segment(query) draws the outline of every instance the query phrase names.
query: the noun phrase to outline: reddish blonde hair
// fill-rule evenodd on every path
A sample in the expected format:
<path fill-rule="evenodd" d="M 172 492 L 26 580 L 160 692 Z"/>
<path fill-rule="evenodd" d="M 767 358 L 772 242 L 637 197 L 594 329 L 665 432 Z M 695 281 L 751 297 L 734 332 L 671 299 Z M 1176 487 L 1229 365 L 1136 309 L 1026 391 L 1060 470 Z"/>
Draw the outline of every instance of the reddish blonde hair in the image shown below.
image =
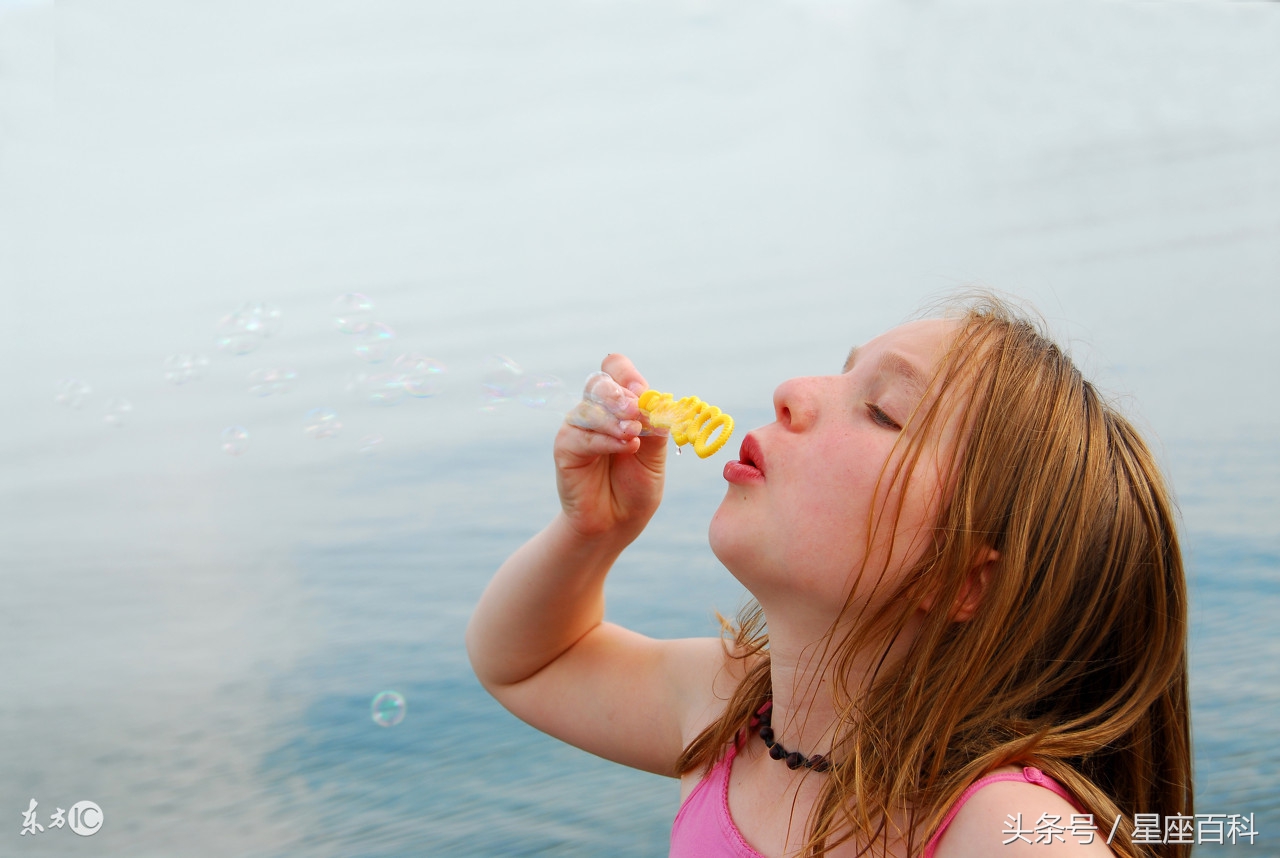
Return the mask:
<path fill-rule="evenodd" d="M 1103 398 L 1036 322 L 1001 299 L 985 294 L 965 298 L 959 307 L 958 330 L 930 386 L 939 394 L 914 413 L 901 440 L 903 462 L 880 476 L 905 489 L 926 443 L 947 420 L 959 420 L 964 439 L 947 463 L 952 481 L 928 547 L 881 609 L 857 620 L 840 640 L 829 632 L 823 656 L 843 678 L 856 657 L 879 649 L 881 659 L 923 601 L 949 606 L 959 599 L 976 559 L 990 547 L 1000 552 L 973 617 L 958 623 L 942 610 L 930 611 L 904 658 L 876 674 L 866 694 L 856 698 L 846 682 L 833 689 L 841 716 L 830 757 L 840 764 L 828 774 L 810 818 L 805 856 L 818 856 L 851 839 L 865 855 L 884 851 L 890 838 L 902 838 L 916 856 L 965 787 L 990 770 L 1013 763 L 1036 765 L 1064 785 L 1103 830 L 1124 815 L 1111 847 L 1121 856 L 1184 856 L 1187 846 L 1134 844 L 1130 835 L 1134 813 L 1193 814 L 1187 675 L 1187 599 L 1172 499 L 1154 457 L 1131 423 Z M 713 765 L 771 693 L 767 628 L 760 606 L 751 601 L 730 628 L 732 655 L 750 665 L 721 716 L 690 743 L 676 765 L 680 774 Z M 868 550 L 878 528 L 896 526 L 897 509 L 872 513 Z M 891 820 L 908 818 L 905 832 Z"/>

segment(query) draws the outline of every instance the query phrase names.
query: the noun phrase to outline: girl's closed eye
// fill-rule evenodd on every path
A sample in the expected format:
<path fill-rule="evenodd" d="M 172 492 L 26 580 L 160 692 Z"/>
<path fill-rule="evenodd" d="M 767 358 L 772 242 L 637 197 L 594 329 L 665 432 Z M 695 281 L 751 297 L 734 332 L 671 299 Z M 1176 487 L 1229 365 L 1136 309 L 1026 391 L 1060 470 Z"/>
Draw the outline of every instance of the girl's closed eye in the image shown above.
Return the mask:
<path fill-rule="evenodd" d="M 880 425 L 900 432 L 903 427 L 894 420 L 882 409 L 874 403 L 868 402 L 866 405 L 869 413 L 874 422 Z"/>

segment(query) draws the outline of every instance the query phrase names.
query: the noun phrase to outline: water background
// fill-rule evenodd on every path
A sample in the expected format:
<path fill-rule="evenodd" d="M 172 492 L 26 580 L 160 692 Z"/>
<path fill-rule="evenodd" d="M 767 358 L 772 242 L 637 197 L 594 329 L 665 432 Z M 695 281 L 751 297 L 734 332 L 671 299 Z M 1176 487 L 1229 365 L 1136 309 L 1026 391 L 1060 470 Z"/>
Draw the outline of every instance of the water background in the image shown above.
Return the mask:
<path fill-rule="evenodd" d="M 1090 376 L 1120 399 L 1156 445 L 1180 500 L 1193 603 L 1192 684 L 1199 812 L 1254 814 L 1260 855 L 1280 844 L 1280 432 L 1280 5 L 1248 2 L 911 2 L 550 0 L 544 3 L 311 0 L 26 2 L 0 1 L 0 670 L 0 855 L 664 856 L 678 784 L 606 763 L 544 737 L 507 715 L 473 680 L 461 642 L 466 619 L 494 568 L 557 509 L 549 451 L 559 412 L 483 400 L 480 387 L 495 352 L 576 389 L 607 351 L 627 352 L 656 387 L 713 401 L 748 428 L 771 420 L 771 390 L 789 376 L 836 371 L 848 349 L 966 283 L 1000 288 L 1035 303 Z M 722 459 L 672 458 L 666 500 L 650 528 L 614 568 L 608 587 L 610 618 L 657 637 L 712 634 L 712 610 L 734 611 L 743 594 L 706 548 L 706 525 L 723 492 Z M 446 364 L 440 395 L 380 408 L 348 389 L 372 372 L 331 323 L 335 297 L 367 293 L 400 352 L 419 351 Z M 216 322 L 250 300 L 280 307 L 282 329 L 244 357 L 214 350 Z M 99 834 L 18 834 L 31 797 L 44 824 L 53 809 L 92 799 L 107 817 Z M 249 372 L 288 366 L 299 374 L 291 392 L 260 399 L 247 393 Z M 391 687 L 408 699 L 406 720 L 385 730 L 369 719 L 370 700 Z M 166 356 L 206 354 L 206 376 L 177 386 L 163 380 Z M 304 414 L 332 407 L 344 426 L 332 439 L 307 438 Z M 62 378 L 91 386 L 79 410 L 54 404 Z M 220 433 L 235 424 L 251 433 L 242 456 L 222 452 Z M 133 405 L 121 427 L 103 421 L 111 398 Z"/>

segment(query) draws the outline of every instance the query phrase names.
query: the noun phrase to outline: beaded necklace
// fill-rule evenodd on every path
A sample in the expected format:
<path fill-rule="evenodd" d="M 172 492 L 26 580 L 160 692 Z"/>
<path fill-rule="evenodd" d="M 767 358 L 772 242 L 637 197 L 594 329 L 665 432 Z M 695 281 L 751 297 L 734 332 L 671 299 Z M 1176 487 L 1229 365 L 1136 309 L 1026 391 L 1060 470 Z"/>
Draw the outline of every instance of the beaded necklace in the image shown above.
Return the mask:
<path fill-rule="evenodd" d="M 831 767 L 830 760 L 818 753 L 809 758 L 797 751 L 788 752 L 775 738 L 771 723 L 772 700 L 770 700 L 758 711 L 753 721 L 759 725 L 759 735 L 768 748 L 769 756 L 776 760 L 784 760 L 789 768 L 793 770 L 803 767 L 819 773 L 827 772 Z"/>

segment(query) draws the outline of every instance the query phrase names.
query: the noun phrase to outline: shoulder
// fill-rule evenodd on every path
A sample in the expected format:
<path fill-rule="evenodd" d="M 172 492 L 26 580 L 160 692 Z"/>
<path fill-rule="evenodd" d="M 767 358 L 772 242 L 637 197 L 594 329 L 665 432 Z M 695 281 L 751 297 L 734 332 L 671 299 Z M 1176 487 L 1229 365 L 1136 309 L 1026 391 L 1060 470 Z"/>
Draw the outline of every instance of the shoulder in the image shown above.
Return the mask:
<path fill-rule="evenodd" d="M 740 657 L 732 643 L 719 638 L 700 638 L 681 641 L 668 651 L 669 673 L 678 687 L 677 696 L 685 702 L 681 731 L 686 745 L 723 714 L 728 701 L 751 669 L 761 659 L 759 655 Z"/>
<path fill-rule="evenodd" d="M 1082 858 L 1110 856 L 1115 855 L 1106 844 L 1108 826 L 1079 811 L 1068 799 L 1046 787 L 1018 778 L 987 783 L 969 795 L 960 807 L 937 845 L 933 858 L 974 858 L 996 854 L 1006 858 L 1025 856 L 1078 856 Z M 1015 773 L 1021 771 L 1020 767 L 1007 767 L 996 771 Z"/>

